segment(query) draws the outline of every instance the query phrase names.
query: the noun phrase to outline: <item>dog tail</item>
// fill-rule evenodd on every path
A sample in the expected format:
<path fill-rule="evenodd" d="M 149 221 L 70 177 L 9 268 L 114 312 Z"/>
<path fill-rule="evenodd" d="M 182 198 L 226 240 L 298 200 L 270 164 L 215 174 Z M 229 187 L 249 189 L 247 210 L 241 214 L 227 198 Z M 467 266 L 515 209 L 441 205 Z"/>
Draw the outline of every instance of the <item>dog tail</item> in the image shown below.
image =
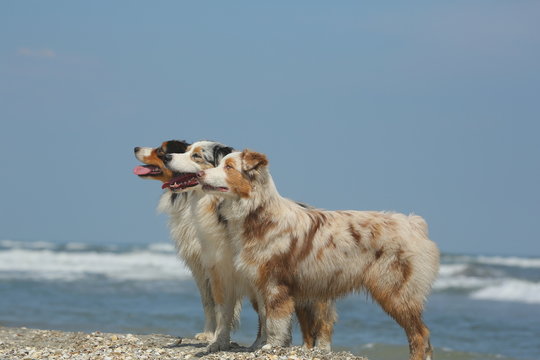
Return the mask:
<path fill-rule="evenodd" d="M 409 220 L 413 230 L 417 233 L 416 235 L 421 238 L 429 239 L 428 229 L 428 225 L 426 221 L 420 216 L 414 214 L 410 214 L 412 215 L 409 215 Z"/>
<path fill-rule="evenodd" d="M 414 258 L 417 265 L 423 270 L 421 274 L 425 277 L 423 282 L 431 288 L 432 285 L 435 280 L 439 270 L 440 256 L 439 250 L 435 243 L 429 238 L 428 226 L 425 220 L 420 216 L 413 214 L 409 215 L 409 220 L 411 227 L 412 236 L 417 247 Z"/>

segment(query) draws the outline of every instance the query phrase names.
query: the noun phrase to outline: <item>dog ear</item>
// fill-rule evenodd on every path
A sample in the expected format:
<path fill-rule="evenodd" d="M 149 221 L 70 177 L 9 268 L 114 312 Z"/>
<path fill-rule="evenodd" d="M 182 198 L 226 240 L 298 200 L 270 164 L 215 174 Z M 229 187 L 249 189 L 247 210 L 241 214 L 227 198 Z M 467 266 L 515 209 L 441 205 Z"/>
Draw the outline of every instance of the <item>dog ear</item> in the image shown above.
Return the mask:
<path fill-rule="evenodd" d="M 166 152 L 169 153 L 185 153 L 185 152 L 187 148 L 190 144 L 183 140 L 169 140 L 164 143 L 165 146 L 166 144 Z"/>
<path fill-rule="evenodd" d="M 263 154 L 251 151 L 251 150 L 246 149 L 241 153 L 242 165 L 242 170 L 247 172 L 258 169 L 259 167 L 268 165 L 268 161 L 265 155 Z"/>
<path fill-rule="evenodd" d="M 214 147 L 212 157 L 212 161 L 210 161 L 214 167 L 218 166 L 222 158 L 229 154 L 233 151 L 233 148 L 219 144 Z"/>

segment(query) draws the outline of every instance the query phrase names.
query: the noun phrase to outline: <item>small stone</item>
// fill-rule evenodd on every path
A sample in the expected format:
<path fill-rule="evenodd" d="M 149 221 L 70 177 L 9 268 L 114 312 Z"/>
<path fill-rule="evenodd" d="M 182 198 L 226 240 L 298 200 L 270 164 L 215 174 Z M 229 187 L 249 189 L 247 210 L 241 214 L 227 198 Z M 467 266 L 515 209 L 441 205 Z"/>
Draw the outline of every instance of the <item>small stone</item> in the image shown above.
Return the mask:
<path fill-rule="evenodd" d="M 117 335 L 112 335 L 111 338 L 112 341 L 117 341 L 118 339 Z"/>
<path fill-rule="evenodd" d="M 266 344 L 260 348 L 262 349 L 260 350 L 267 351 L 268 351 L 272 349 L 272 345 L 270 344 Z"/>

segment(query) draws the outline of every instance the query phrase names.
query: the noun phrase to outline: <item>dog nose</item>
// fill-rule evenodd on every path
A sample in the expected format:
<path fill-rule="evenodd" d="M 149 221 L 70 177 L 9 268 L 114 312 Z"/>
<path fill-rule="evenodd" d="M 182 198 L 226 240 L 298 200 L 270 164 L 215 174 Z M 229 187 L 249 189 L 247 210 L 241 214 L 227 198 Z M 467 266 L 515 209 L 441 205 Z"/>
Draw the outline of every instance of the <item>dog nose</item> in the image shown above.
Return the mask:
<path fill-rule="evenodd" d="M 134 150 L 135 154 L 136 153 L 140 150 L 140 147 L 135 147 Z"/>
<path fill-rule="evenodd" d="M 204 171 L 200 171 L 197 173 L 197 177 L 199 178 L 203 178 L 205 176 L 205 172 Z"/>
<path fill-rule="evenodd" d="M 172 154 L 165 154 L 164 157 L 164 161 L 167 162 L 171 161 L 173 157 Z"/>

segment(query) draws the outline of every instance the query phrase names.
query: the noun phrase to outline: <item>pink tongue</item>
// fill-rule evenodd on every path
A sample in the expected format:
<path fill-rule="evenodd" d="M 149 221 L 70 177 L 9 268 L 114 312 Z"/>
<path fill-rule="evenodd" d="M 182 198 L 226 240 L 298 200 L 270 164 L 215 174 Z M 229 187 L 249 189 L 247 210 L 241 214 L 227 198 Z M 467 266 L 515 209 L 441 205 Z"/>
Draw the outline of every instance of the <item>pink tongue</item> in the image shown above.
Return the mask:
<path fill-rule="evenodd" d="M 146 167 L 140 166 L 136 166 L 133 171 L 135 175 L 145 175 L 151 172 L 151 169 L 150 169 Z"/>

